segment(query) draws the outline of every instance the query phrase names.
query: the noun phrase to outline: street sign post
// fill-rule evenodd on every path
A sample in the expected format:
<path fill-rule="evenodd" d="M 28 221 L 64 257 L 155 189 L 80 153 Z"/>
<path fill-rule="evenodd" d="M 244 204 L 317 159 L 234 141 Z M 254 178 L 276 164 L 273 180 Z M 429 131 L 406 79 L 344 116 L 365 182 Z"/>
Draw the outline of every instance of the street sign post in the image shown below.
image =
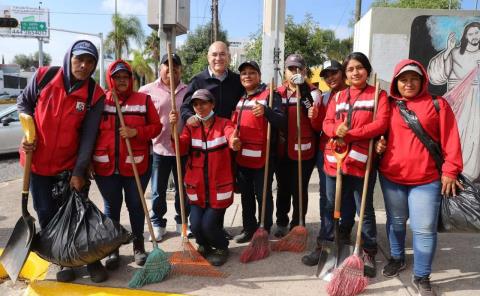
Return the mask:
<path fill-rule="evenodd" d="M 17 20 L 18 26 L 4 26 L 7 28 L 0 28 L 0 36 L 5 37 L 15 37 L 36 38 L 40 38 L 43 40 L 49 40 L 49 9 L 18 6 L 0 6 L 0 17 L 8 18 Z"/>

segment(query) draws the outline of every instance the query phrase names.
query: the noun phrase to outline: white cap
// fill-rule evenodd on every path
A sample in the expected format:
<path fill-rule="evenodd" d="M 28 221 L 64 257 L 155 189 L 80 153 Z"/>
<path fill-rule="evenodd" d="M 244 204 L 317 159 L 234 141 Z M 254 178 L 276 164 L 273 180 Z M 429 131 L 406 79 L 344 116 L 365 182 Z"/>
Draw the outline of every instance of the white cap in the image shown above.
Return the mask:
<path fill-rule="evenodd" d="M 397 74 L 395 77 L 395 78 L 402 74 L 403 73 L 408 71 L 412 71 L 415 72 L 421 76 L 423 76 L 423 72 L 421 70 L 417 65 L 413 64 L 411 64 L 404 66 Z"/>

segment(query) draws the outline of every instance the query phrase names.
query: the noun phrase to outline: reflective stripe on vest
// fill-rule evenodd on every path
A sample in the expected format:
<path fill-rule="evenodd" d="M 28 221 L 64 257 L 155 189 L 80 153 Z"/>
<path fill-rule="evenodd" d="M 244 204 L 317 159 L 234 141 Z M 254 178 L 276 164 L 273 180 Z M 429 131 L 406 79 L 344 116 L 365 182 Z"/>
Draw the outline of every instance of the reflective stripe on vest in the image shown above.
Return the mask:
<path fill-rule="evenodd" d="M 221 200 L 225 200 L 231 198 L 232 194 L 232 191 L 227 191 L 229 192 L 221 193 L 217 193 L 216 199 L 219 201 Z"/>
<path fill-rule="evenodd" d="M 146 106 L 144 105 L 125 105 L 127 106 L 122 106 L 121 109 L 122 113 L 128 112 L 145 113 L 146 113 Z M 110 113 L 116 113 L 116 107 L 111 105 L 107 105 L 107 103 L 104 108 L 104 111 Z"/>
<path fill-rule="evenodd" d="M 192 138 L 191 141 L 192 147 L 199 148 L 206 150 L 208 146 L 209 150 L 210 149 L 217 147 L 228 142 L 225 136 L 222 136 L 206 142 L 207 143 L 204 142 L 200 139 L 196 139 Z"/>
<path fill-rule="evenodd" d="M 197 194 L 191 194 L 187 193 L 188 196 L 190 200 L 195 201 L 199 200 L 198 199 L 198 198 Z"/>
<path fill-rule="evenodd" d="M 93 158 L 94 161 L 102 163 L 107 163 L 109 162 L 109 158 L 108 155 L 94 155 Z"/>
<path fill-rule="evenodd" d="M 134 159 L 135 164 L 141 163 L 143 161 L 144 157 L 143 155 L 141 156 L 135 156 L 133 157 Z M 131 165 L 132 161 L 130 156 L 127 156 L 125 161 L 126 163 L 130 163 Z"/>
<path fill-rule="evenodd" d="M 243 156 L 254 157 L 261 157 L 262 153 L 262 151 L 260 150 L 243 149 L 242 149 L 242 154 Z"/>
<path fill-rule="evenodd" d="M 312 145 L 311 146 L 311 142 L 303 144 L 301 144 L 301 151 L 309 150 L 310 149 Z M 296 151 L 298 151 L 298 144 L 295 144 L 294 149 Z"/>
<path fill-rule="evenodd" d="M 366 163 L 368 158 L 368 155 L 364 154 L 352 149 L 349 153 L 348 156 L 356 160 L 361 162 Z"/>
<path fill-rule="evenodd" d="M 335 156 L 331 155 L 328 155 L 327 153 L 326 157 L 327 161 L 331 163 L 336 163 L 337 161 Z"/>

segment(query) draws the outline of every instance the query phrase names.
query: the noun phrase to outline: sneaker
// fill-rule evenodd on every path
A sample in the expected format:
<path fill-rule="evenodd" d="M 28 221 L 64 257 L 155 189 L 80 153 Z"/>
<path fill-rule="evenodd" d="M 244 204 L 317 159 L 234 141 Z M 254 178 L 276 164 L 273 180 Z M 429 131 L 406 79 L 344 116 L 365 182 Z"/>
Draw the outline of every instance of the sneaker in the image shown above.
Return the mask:
<path fill-rule="evenodd" d="M 388 264 L 383 267 L 382 273 L 384 276 L 390 278 L 398 276 L 400 271 L 405 270 L 406 266 L 405 260 L 399 259 L 390 258 Z"/>
<path fill-rule="evenodd" d="M 105 266 L 107 270 L 116 270 L 119 266 L 120 257 L 119 256 L 119 251 L 118 249 L 108 256 L 105 262 Z"/>
<path fill-rule="evenodd" d="M 376 277 L 376 265 L 375 256 L 367 253 L 364 253 L 363 257 L 364 265 L 364 276 L 366 276 L 370 278 L 372 278 Z"/>
<path fill-rule="evenodd" d="M 205 258 L 212 253 L 213 249 L 210 246 L 198 245 L 197 251 L 201 254 L 200 255 Z"/>
<path fill-rule="evenodd" d="M 182 224 L 176 224 L 176 233 L 179 233 L 177 234 L 182 235 Z M 193 233 L 191 232 L 190 227 L 187 227 L 187 238 L 191 239 L 192 238 L 194 237 Z"/>
<path fill-rule="evenodd" d="M 224 227 L 223 229 L 224 235 L 227 240 L 232 240 L 233 238 L 233 237 Z"/>
<path fill-rule="evenodd" d="M 95 262 L 87 265 L 87 270 L 90 276 L 91 281 L 95 283 L 100 283 L 105 281 L 108 279 L 108 275 L 106 270 L 105 268 L 99 260 Z"/>
<path fill-rule="evenodd" d="M 228 249 L 214 249 L 211 254 L 207 256 L 207 260 L 214 266 L 220 266 L 226 263 L 228 259 L 229 251 Z"/>
<path fill-rule="evenodd" d="M 147 255 L 145 251 L 144 242 L 143 238 L 137 239 L 139 238 L 137 238 L 133 240 L 133 246 L 134 260 L 137 265 L 142 266 L 145 264 L 147 257 Z"/>
<path fill-rule="evenodd" d="M 163 237 L 167 232 L 165 227 L 160 227 L 154 226 L 153 229 L 154 235 L 156 242 L 160 242 L 163 238 Z M 149 241 L 152 241 L 152 238 L 150 234 L 149 239 Z"/>
<path fill-rule="evenodd" d="M 431 285 L 430 281 L 429 276 L 421 277 L 413 276 L 412 278 L 412 282 L 413 286 L 417 289 L 418 293 L 418 295 L 423 296 L 435 296 L 437 295 Z"/>
<path fill-rule="evenodd" d="M 320 261 L 320 257 L 322 250 L 322 246 L 321 244 L 317 246 L 310 254 L 303 256 L 301 260 L 304 265 L 310 266 L 314 266 L 318 265 L 319 259 Z"/>
<path fill-rule="evenodd" d="M 242 230 L 242 232 L 238 235 L 234 237 L 235 242 L 240 243 L 244 243 L 248 242 L 252 239 L 254 232 L 253 232 Z"/>
<path fill-rule="evenodd" d="M 70 267 L 60 267 L 60 272 L 59 270 L 56 274 L 56 280 L 59 282 L 64 282 L 66 283 L 71 282 L 75 280 L 75 275 L 74 270 Z"/>
<path fill-rule="evenodd" d="M 281 226 L 277 225 L 274 234 L 275 237 L 280 238 L 284 237 L 288 232 L 288 227 L 286 226 Z"/>

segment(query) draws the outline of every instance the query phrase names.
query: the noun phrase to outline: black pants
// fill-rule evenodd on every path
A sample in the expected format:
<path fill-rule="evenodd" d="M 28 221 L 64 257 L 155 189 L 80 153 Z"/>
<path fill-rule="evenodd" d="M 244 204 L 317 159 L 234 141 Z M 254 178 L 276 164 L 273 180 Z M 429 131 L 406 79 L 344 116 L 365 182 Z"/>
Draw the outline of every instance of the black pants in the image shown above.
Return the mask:
<path fill-rule="evenodd" d="M 277 183 L 276 216 L 276 224 L 279 226 L 288 226 L 289 220 L 288 214 L 290 210 L 291 204 L 293 204 L 293 212 L 290 224 L 290 228 L 299 225 L 299 201 L 298 178 L 298 161 L 285 158 L 279 160 L 277 167 L 275 171 Z M 315 163 L 315 158 L 307 160 L 302 160 L 302 192 L 303 210 L 302 216 L 304 223 L 308 205 L 308 185 Z"/>
<path fill-rule="evenodd" d="M 237 177 L 239 188 L 241 193 L 242 211 L 243 229 L 249 232 L 253 232 L 257 229 L 258 225 L 256 217 L 256 200 L 258 204 L 259 220 L 260 220 L 263 190 L 264 172 L 264 168 L 256 169 L 248 168 L 240 166 L 237 166 Z M 272 220 L 273 212 L 273 199 L 271 190 L 271 186 L 273 177 L 273 171 L 270 169 L 267 184 L 265 219 L 265 228 L 268 232 L 273 224 Z"/>

